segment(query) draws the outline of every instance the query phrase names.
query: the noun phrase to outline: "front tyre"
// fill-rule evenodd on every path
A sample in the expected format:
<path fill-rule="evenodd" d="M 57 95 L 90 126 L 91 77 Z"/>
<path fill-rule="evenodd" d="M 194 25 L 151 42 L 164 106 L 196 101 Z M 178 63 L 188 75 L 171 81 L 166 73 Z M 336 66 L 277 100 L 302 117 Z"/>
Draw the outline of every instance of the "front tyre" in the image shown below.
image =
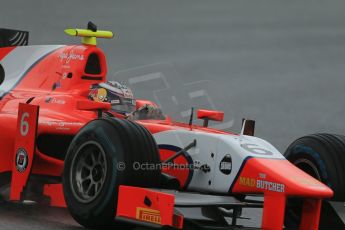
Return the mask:
<path fill-rule="evenodd" d="M 315 134 L 302 137 L 293 142 L 287 149 L 284 155 L 290 162 L 310 175 L 319 180 L 331 188 L 334 192 L 334 196 L 332 200 L 345 202 L 345 136 L 321 133 L 323 134 Z"/>
<path fill-rule="evenodd" d="M 69 148 L 65 161 L 63 180 L 64 193 L 67 206 L 74 219 L 80 224 L 88 228 L 100 228 L 114 226 L 122 227 L 122 223 L 115 223 L 114 220 L 116 212 L 118 189 L 120 185 L 127 185 L 143 187 L 155 187 L 159 186 L 160 171 L 156 170 L 145 171 L 135 170 L 132 166 L 134 162 L 142 163 L 159 164 L 159 156 L 157 147 L 151 134 L 143 127 L 130 121 L 107 118 L 92 121 L 83 127 L 74 138 Z"/>
<path fill-rule="evenodd" d="M 319 180 L 331 188 L 334 192 L 334 196 L 332 200 L 345 202 L 345 137 L 340 135 L 327 134 L 321 133 L 323 134 L 315 134 L 302 137 L 293 142 L 287 149 L 284 155 L 290 162 L 308 174 Z M 286 229 L 298 229 L 299 223 L 300 223 L 303 200 L 298 198 L 290 198 L 287 203 L 287 206 L 285 220 Z"/>

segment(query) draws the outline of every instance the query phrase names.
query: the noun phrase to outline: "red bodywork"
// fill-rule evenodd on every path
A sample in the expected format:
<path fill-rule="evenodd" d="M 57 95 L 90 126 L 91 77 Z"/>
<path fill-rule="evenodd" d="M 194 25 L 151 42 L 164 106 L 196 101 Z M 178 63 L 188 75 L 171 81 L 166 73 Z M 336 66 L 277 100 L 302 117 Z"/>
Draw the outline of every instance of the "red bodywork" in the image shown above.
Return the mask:
<path fill-rule="evenodd" d="M 0 102 L 0 144 L 2 148 L 1 156 L 0 173 L 15 172 L 12 178 L 21 180 L 16 183 L 12 183 L 11 200 L 20 200 L 20 193 L 25 185 L 29 174 L 61 178 L 63 171 L 64 162 L 63 157 L 70 141 L 86 123 L 97 118 L 100 110 L 110 110 L 110 104 L 90 101 L 88 97 L 90 85 L 106 81 L 107 68 L 105 55 L 102 50 L 95 46 L 88 45 L 70 45 L 57 48 L 32 65 L 10 91 L 5 93 Z M 299 174 L 288 161 L 257 159 L 249 159 L 235 182 L 231 192 L 236 193 L 265 193 L 265 199 L 263 229 L 277 229 L 282 228 L 286 196 L 301 195 L 311 198 L 305 202 L 304 216 L 301 229 L 316 229 L 319 218 L 321 198 L 332 196 L 332 191 L 321 186 L 313 180 L 298 182 L 298 178 L 305 178 L 305 174 Z M 136 194 L 140 197 L 145 195 L 159 198 L 153 209 L 164 212 L 159 218 L 161 224 L 182 228 L 183 218 L 173 213 L 173 196 L 139 188 L 122 187 L 119 194 L 118 215 L 137 219 L 139 214 L 133 210 L 141 205 L 139 198 L 130 203 L 130 208 L 122 203 L 122 198 L 127 200 L 128 196 L 123 192 Z M 18 136 L 19 118 L 23 113 L 19 107 L 20 103 L 27 103 L 34 106 L 33 114 L 38 113 L 39 106 L 39 116 L 37 126 L 37 133 L 33 132 L 27 140 L 31 141 L 28 145 L 30 160 L 25 176 L 16 172 L 14 162 L 18 141 L 24 141 Z M 152 120 L 140 121 L 152 134 L 168 130 L 195 130 L 217 134 L 236 135 L 209 128 L 173 122 L 168 118 L 164 120 Z M 251 187 L 250 184 L 241 185 L 241 178 L 250 178 L 254 180 L 259 180 L 258 175 L 263 172 L 269 176 L 265 180 L 283 181 L 289 190 L 282 194 L 273 193 Z M 51 205 L 65 207 L 61 184 L 51 185 L 47 184 L 44 188 L 44 195 L 51 197 Z M 92 55 L 98 55 L 100 70 L 97 74 L 91 74 L 86 71 L 88 59 Z M 205 110 L 199 112 L 198 117 L 203 119 L 207 117 L 211 120 L 222 120 L 224 115 L 222 112 L 214 112 Z M 189 174 L 182 170 L 167 170 L 166 172 L 178 178 L 183 188 Z M 168 149 L 161 148 L 161 160 L 167 159 L 176 153 Z M 17 48 L 0 48 L 0 61 Z M 290 181 L 280 176 L 282 171 L 293 174 Z M 316 185 L 314 189 L 304 190 L 307 188 L 299 186 L 307 183 Z M 148 103 L 154 103 L 142 100 L 137 100 L 138 107 Z M 187 163 L 183 157 L 175 162 L 183 164 Z M 29 120 L 30 126 L 35 126 L 36 120 Z M 123 118 L 122 115 L 114 113 L 115 117 Z M 312 220 L 312 226 L 306 224 Z M 60 156 L 55 151 L 61 151 Z M 142 217 L 138 220 L 145 221 Z M 261 169 L 257 165 L 263 165 Z"/>
<path fill-rule="evenodd" d="M 28 71 L 15 88 L 10 92 L 4 96 L 0 103 L 0 129 L 7 131 L 0 133 L 0 141 L 3 147 L 2 153 L 2 164 L 0 164 L 0 173 L 10 171 L 12 167 L 12 159 L 16 134 L 17 113 L 19 103 L 26 103 L 29 98 L 33 98 L 30 104 L 40 106 L 40 112 L 37 134 L 38 138 L 42 135 L 47 134 L 53 134 L 67 136 L 73 136 L 88 122 L 97 118 L 98 109 L 106 110 L 110 109 L 110 105 L 106 103 L 93 103 L 87 98 L 90 90 L 90 85 L 106 81 L 107 67 L 104 54 L 97 46 L 88 46 L 80 45 L 78 46 L 65 46 L 56 50 L 48 55 L 37 63 Z M 63 168 L 63 161 L 47 156 L 49 154 L 43 154 L 38 147 L 36 151 L 36 157 L 31 173 L 36 174 L 54 176 L 60 176 Z M 153 133 L 171 129 L 189 129 L 189 125 L 172 123 L 170 119 L 156 121 L 147 121 L 144 125 Z M 87 63 L 87 57 L 91 54 L 97 54 L 99 58 L 102 72 L 99 74 L 89 74 L 85 73 L 85 67 Z M 63 54 L 70 54 L 83 56 L 85 60 L 60 58 Z M 2 48 L 0 51 L 0 61 L 10 52 L 16 48 Z M 199 129 L 208 132 L 221 133 L 225 132 L 200 127 Z M 150 102 L 145 100 L 137 100 L 137 107 Z M 53 84 L 58 85 L 55 90 L 52 90 Z M 122 118 L 121 114 L 113 114 L 116 116 Z M 67 74 L 73 74 L 70 79 Z"/>

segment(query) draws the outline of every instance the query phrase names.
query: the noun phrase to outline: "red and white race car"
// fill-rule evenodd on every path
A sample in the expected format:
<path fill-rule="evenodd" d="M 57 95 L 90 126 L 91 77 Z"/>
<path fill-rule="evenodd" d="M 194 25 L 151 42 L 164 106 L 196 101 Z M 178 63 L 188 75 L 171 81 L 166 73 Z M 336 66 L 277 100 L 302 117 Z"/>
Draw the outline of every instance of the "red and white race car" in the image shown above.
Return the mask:
<path fill-rule="evenodd" d="M 27 46 L 28 33 L 20 31 L 1 30 L 0 49 L 0 143 L 1 147 L 0 164 L 0 185 L 4 188 L 10 186 L 9 201 L 32 200 L 59 207 L 67 207 L 74 219 L 84 227 L 97 228 L 112 225 L 116 230 L 138 224 L 156 227 L 164 226 L 181 229 L 188 225 L 203 228 L 229 229 L 236 226 L 236 220 L 241 217 L 241 208 L 254 207 L 263 208 L 262 229 L 283 229 L 287 198 L 298 197 L 304 199 L 298 229 L 318 230 L 322 200 L 333 196 L 333 190 L 290 163 L 278 150 L 265 140 L 254 137 L 254 121 L 245 120 L 240 134 L 226 132 L 207 127 L 209 120 L 222 121 L 224 115 L 222 111 L 197 110 L 197 117 L 204 120 L 203 126 L 175 122 L 163 114 L 155 103 L 145 100 L 134 99 L 131 91 L 123 84 L 106 81 L 107 72 L 106 57 L 102 50 L 96 46 L 96 38 L 109 38 L 113 36 L 110 31 L 100 31 L 90 22 L 87 30 L 67 29 L 66 34 L 82 37 L 82 45 L 53 45 Z M 263 194 L 264 202 L 250 201 L 244 197 L 249 194 Z"/>

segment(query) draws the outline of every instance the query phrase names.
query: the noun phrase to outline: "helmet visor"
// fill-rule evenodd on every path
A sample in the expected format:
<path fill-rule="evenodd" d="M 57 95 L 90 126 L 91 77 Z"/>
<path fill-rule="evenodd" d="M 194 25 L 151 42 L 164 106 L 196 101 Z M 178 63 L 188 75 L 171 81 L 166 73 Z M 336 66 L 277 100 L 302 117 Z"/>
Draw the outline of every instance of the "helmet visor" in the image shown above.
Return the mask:
<path fill-rule="evenodd" d="M 114 111 L 123 114 L 127 114 L 132 112 L 136 110 L 136 103 L 135 99 L 122 97 L 115 93 L 110 91 L 108 91 L 107 94 L 107 101 L 111 103 L 112 109 Z"/>

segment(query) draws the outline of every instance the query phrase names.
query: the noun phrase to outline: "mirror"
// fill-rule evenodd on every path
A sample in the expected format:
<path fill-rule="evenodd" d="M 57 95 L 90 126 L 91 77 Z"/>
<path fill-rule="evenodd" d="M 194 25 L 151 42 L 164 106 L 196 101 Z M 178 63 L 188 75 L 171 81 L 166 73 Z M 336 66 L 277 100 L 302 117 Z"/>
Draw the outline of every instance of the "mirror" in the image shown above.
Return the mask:
<path fill-rule="evenodd" d="M 203 127 L 208 127 L 208 124 L 209 120 L 217 121 L 221 121 L 220 122 L 224 120 L 224 112 L 222 111 L 209 110 L 199 109 L 197 112 L 197 118 L 199 119 L 203 119 L 204 121 Z"/>
<path fill-rule="evenodd" d="M 81 101 L 77 101 L 77 109 L 82 110 L 91 110 L 89 111 L 96 110 L 109 110 L 111 109 L 111 105 L 110 103 L 100 102 L 93 101 L 89 100 L 79 100 Z"/>

